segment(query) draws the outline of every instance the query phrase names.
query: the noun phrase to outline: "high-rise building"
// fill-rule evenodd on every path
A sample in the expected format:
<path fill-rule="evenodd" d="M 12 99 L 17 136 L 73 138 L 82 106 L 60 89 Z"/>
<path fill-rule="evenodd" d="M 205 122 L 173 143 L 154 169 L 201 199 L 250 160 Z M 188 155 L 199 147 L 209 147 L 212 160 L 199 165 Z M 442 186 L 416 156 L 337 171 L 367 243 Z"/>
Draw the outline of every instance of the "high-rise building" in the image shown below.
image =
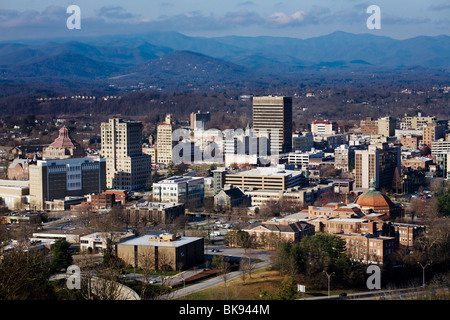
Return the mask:
<path fill-rule="evenodd" d="M 387 117 L 379 118 L 377 121 L 378 135 L 380 135 L 388 137 L 393 136 L 395 135 L 396 119 L 392 118 L 393 117 L 385 116 Z"/>
<path fill-rule="evenodd" d="M 258 136 L 261 133 L 269 133 L 270 150 L 272 154 L 290 152 L 292 149 L 292 97 L 265 96 L 260 97 L 253 97 L 253 128 Z"/>
<path fill-rule="evenodd" d="M 157 156 L 157 163 L 169 165 L 172 161 L 172 152 L 173 148 L 172 131 L 171 117 L 169 113 L 165 118 L 165 122 L 161 123 L 157 126 L 157 148 L 156 152 Z"/>
<path fill-rule="evenodd" d="M 357 188 L 368 190 L 371 186 L 371 179 L 375 180 L 375 189 L 386 187 L 387 188 L 392 187 L 396 168 L 399 175 L 401 172 L 401 155 L 399 147 L 389 147 L 387 143 L 380 143 L 382 144 L 370 145 L 367 150 L 355 150 L 355 187 Z"/>
<path fill-rule="evenodd" d="M 212 170 L 213 175 L 214 195 L 216 195 L 223 189 L 225 182 L 225 176 L 227 172 L 225 168 L 219 168 L 215 170 Z"/>
<path fill-rule="evenodd" d="M 197 113 L 192 112 L 190 115 L 190 126 L 191 130 L 196 130 L 201 129 L 199 130 L 204 130 L 204 127 L 205 123 L 209 122 L 211 116 L 209 112 L 205 113 L 201 113 L 199 110 Z"/>
<path fill-rule="evenodd" d="M 445 125 L 440 125 L 433 124 L 429 125 L 424 125 L 423 128 L 423 140 L 422 144 L 432 148 L 432 143 L 433 141 L 441 139 L 445 137 L 445 132 L 446 128 Z"/>
<path fill-rule="evenodd" d="M 422 116 L 419 112 L 418 116 L 409 116 L 404 118 L 405 126 L 407 128 L 413 129 L 417 129 L 422 127 L 425 125 L 430 125 L 437 124 L 437 120 L 435 117 L 429 116 Z"/>
<path fill-rule="evenodd" d="M 361 132 L 362 134 L 367 135 L 374 135 L 378 134 L 378 125 L 377 121 L 370 117 L 368 117 L 364 120 L 361 120 L 360 124 Z"/>
<path fill-rule="evenodd" d="M 355 149 L 354 147 L 350 147 L 347 145 L 342 145 L 337 148 L 334 149 L 335 161 L 335 168 L 343 170 L 345 172 L 350 171 L 350 168 L 353 166 L 354 162 Z"/>
<path fill-rule="evenodd" d="M 126 121 L 119 118 L 113 118 L 106 122 L 101 124 L 101 135 L 102 155 L 106 160 L 106 183 L 108 188 L 128 190 L 136 190 L 146 187 L 148 181 L 151 175 L 151 156 L 142 153 L 142 123 L 138 121 Z"/>
<path fill-rule="evenodd" d="M 84 158 L 58 159 L 38 160 L 36 165 L 30 165 L 29 169 L 30 185 L 30 208 L 34 210 L 41 210 L 46 209 L 46 201 L 50 201 L 64 199 L 67 197 L 78 197 L 93 193 L 101 193 L 106 187 L 106 164 L 104 159 L 95 160 L 94 158 L 86 157 Z"/>

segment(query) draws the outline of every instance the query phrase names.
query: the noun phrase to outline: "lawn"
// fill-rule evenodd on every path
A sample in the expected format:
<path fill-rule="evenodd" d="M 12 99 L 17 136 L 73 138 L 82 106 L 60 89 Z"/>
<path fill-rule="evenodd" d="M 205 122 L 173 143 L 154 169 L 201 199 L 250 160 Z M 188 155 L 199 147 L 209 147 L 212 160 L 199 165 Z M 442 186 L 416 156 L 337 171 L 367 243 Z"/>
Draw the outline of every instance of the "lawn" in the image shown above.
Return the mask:
<path fill-rule="evenodd" d="M 254 272 L 253 271 L 251 279 L 247 276 L 244 284 L 242 277 L 240 277 L 227 281 L 227 289 L 222 281 L 222 283 L 207 289 L 190 294 L 177 299 L 178 300 L 251 300 L 261 300 L 260 293 L 263 291 L 274 293 L 278 291 L 285 276 L 281 275 L 279 271 L 262 269 Z M 328 295 L 327 290 L 315 290 L 308 293 L 308 288 L 305 294 L 299 293 L 297 298 L 304 298 Z M 337 291 L 331 290 L 330 295 L 336 295 L 342 292 L 349 292 L 351 291 L 339 290 Z"/>

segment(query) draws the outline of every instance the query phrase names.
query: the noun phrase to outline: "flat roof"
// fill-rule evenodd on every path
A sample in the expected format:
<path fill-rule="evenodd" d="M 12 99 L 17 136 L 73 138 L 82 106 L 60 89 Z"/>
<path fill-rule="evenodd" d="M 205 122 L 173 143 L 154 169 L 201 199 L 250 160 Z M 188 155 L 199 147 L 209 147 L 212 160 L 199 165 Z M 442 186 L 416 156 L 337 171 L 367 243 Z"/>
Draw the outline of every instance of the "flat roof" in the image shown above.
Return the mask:
<path fill-rule="evenodd" d="M 297 171 L 285 169 L 270 167 L 265 167 L 261 168 L 257 168 L 249 170 L 232 173 L 228 173 L 229 175 L 233 175 L 240 176 L 238 175 L 253 176 L 284 176 L 291 175 L 295 176 L 304 174 L 300 171 Z"/>
<path fill-rule="evenodd" d="M 198 237 L 184 237 L 178 238 L 173 241 L 166 241 L 148 240 L 151 239 L 157 239 L 158 235 L 151 234 L 153 235 L 146 235 L 128 240 L 118 243 L 120 245 L 126 245 L 149 246 L 172 247 L 179 247 L 199 240 L 204 238 Z"/>
<path fill-rule="evenodd" d="M 350 218 L 332 218 L 328 221 L 337 222 L 364 222 L 368 220 L 366 219 Z"/>

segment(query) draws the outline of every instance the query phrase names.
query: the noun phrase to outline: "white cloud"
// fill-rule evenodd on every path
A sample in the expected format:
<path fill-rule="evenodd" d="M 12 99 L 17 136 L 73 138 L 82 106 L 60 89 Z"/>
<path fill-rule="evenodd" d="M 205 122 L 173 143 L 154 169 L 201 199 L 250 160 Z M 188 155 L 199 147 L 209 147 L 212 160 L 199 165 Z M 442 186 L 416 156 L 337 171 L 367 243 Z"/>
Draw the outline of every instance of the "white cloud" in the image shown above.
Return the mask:
<path fill-rule="evenodd" d="M 304 22 L 307 15 L 308 14 L 304 11 L 298 11 L 290 15 L 282 12 L 276 12 L 271 15 L 268 21 L 272 23 L 276 26 L 283 26 L 300 24 Z"/>

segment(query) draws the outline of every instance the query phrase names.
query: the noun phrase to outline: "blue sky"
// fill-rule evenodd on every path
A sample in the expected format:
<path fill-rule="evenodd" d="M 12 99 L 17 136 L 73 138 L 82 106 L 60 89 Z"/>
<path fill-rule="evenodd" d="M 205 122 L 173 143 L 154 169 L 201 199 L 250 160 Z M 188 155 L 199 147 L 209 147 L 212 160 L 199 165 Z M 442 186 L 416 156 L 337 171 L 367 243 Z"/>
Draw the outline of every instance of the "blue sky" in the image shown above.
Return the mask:
<path fill-rule="evenodd" d="M 124 33 L 143 33 L 149 31 L 177 31 L 188 35 L 209 37 L 230 35 L 253 36 L 261 35 L 295 37 L 304 39 L 340 31 L 355 33 L 370 33 L 402 39 L 423 35 L 450 35 L 450 0 L 376 0 L 372 1 L 358 0 L 232 0 L 221 1 L 213 0 L 44 0 L 0 0 L 0 41 L 24 38 L 72 37 Z M 65 8 L 74 4 L 81 8 L 81 30 L 68 30 L 66 26 L 68 15 Z M 369 5 L 378 5 L 381 10 L 381 30 L 369 30 L 366 26 L 366 19 L 371 15 L 365 12 Z"/>

